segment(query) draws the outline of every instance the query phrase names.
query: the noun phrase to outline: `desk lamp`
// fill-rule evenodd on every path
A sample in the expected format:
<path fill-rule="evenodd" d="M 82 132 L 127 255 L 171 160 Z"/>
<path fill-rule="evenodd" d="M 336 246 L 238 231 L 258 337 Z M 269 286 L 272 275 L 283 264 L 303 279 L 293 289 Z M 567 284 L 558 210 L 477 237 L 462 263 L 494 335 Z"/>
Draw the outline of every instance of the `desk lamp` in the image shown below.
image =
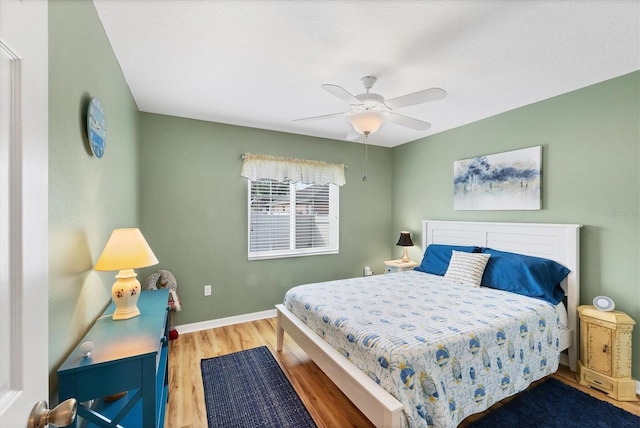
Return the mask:
<path fill-rule="evenodd" d="M 94 269 L 98 271 L 119 271 L 112 289 L 112 298 L 116 306 L 116 310 L 113 314 L 113 320 L 125 320 L 141 315 L 137 305 L 141 287 L 134 269 L 155 265 L 159 262 L 138 228 L 128 228 L 124 229 L 115 229 L 111 235 Z"/>
<path fill-rule="evenodd" d="M 407 262 L 411 261 L 407 253 L 407 247 L 410 247 L 414 245 L 412 241 L 410 236 L 410 232 L 406 231 L 402 231 L 400 235 L 399 239 L 396 245 L 405 247 L 404 250 L 402 259 L 401 259 L 403 263 L 407 263 Z"/>

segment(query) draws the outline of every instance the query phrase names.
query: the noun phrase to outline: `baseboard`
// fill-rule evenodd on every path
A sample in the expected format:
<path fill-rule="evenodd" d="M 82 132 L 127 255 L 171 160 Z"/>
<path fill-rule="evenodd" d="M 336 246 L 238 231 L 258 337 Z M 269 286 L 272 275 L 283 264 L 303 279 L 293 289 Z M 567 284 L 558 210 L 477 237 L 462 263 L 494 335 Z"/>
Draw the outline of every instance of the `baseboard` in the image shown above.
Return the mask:
<path fill-rule="evenodd" d="M 176 326 L 176 329 L 180 334 L 194 332 L 208 329 L 221 327 L 236 324 L 270 318 L 276 317 L 276 308 L 260 312 L 252 313 L 229 317 L 188 324 L 180 325 Z"/>
<path fill-rule="evenodd" d="M 636 395 L 640 395 L 640 381 L 636 380 L 635 382 L 636 386 Z"/>

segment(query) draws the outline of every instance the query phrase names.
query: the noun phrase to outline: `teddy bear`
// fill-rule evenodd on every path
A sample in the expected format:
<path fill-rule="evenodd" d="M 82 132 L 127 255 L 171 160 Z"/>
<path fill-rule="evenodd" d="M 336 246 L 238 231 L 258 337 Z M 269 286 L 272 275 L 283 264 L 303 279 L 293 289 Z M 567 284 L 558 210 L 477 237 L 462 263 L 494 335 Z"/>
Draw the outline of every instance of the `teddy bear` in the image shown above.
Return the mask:
<path fill-rule="evenodd" d="M 170 312 L 169 341 L 177 339 L 179 334 L 175 327 L 173 319 L 173 313 L 181 310 L 181 304 L 177 292 L 177 282 L 174 275 L 170 271 L 162 269 L 148 276 L 145 282 L 145 290 L 152 290 L 165 288 L 169 288 L 169 297 L 168 301 Z"/>

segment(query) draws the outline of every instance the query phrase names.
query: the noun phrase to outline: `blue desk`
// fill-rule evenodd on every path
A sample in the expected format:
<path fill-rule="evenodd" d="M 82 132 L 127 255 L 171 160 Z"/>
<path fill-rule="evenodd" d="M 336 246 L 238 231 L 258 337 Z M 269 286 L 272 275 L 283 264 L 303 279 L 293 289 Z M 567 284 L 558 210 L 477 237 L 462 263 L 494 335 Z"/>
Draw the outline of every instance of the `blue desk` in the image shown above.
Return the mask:
<path fill-rule="evenodd" d="M 111 304 L 57 371 L 59 379 L 59 401 L 74 397 L 80 403 L 77 414 L 95 426 L 112 427 L 118 424 L 126 428 L 163 428 L 168 389 L 168 289 L 141 292 L 138 304 L 141 315 L 132 319 L 115 321 L 111 317 L 116 305 Z M 79 349 L 80 344 L 89 341 L 95 344 L 89 357 L 83 357 Z M 108 404 L 101 398 L 127 390 L 127 396 L 117 401 Z M 93 401 L 90 406 L 84 404 Z M 76 427 L 76 422 L 70 426 Z"/>

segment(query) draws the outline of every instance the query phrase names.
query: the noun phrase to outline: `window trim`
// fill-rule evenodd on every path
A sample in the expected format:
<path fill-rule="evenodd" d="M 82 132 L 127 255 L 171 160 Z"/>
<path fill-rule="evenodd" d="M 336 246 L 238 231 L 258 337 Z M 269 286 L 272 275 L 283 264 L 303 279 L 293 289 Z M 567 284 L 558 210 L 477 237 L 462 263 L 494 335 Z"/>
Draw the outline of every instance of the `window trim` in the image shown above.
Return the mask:
<path fill-rule="evenodd" d="M 312 256 L 332 254 L 339 254 L 339 192 L 340 186 L 332 183 L 327 183 L 329 186 L 329 208 L 330 212 L 329 216 L 330 227 L 329 233 L 330 243 L 329 247 L 322 247 L 298 249 L 292 248 L 292 244 L 287 250 L 276 250 L 255 252 L 251 253 L 251 211 L 252 181 L 247 179 L 247 255 L 249 261 L 287 258 Z M 296 183 L 289 183 L 290 187 L 290 200 L 292 199 L 291 190 L 295 189 Z M 290 241 L 295 243 L 295 233 L 290 235 Z M 295 220 L 290 225 L 291 230 L 295 232 Z M 295 210 L 292 210 L 288 216 L 295 218 Z"/>

